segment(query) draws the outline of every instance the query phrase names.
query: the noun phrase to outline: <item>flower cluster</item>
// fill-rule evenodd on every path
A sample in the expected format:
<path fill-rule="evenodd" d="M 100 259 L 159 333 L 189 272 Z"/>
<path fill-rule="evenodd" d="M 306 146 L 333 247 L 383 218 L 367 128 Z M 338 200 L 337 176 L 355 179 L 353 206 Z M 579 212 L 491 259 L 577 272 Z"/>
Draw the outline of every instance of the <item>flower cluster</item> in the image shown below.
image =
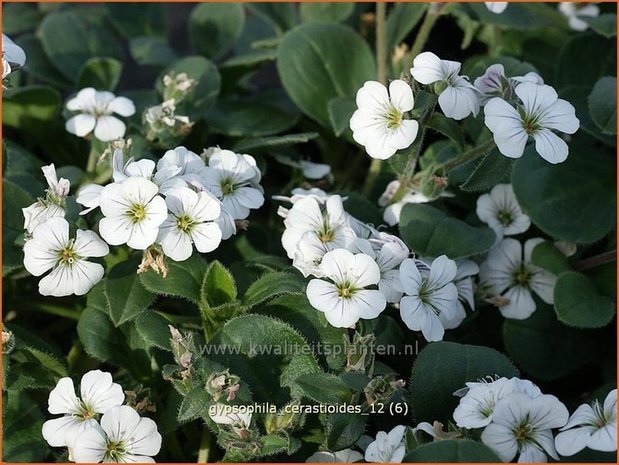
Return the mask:
<path fill-rule="evenodd" d="M 80 397 L 76 395 L 73 381 L 70 377 L 61 378 L 50 393 L 48 401 L 48 411 L 52 414 L 62 416 L 46 421 L 42 428 L 43 438 L 53 447 L 67 447 L 69 460 L 80 463 L 97 463 L 154 462 L 153 457 L 160 451 L 162 439 L 153 420 L 141 416 L 132 406 L 124 405 L 125 395 L 120 385 L 114 382 L 110 373 L 94 370 L 83 375 L 80 382 Z"/>
<path fill-rule="evenodd" d="M 70 224 L 65 218 L 65 203 L 71 184 L 65 179 L 58 180 L 54 165 L 43 167 L 48 186 L 46 196 L 23 210 L 27 240 L 24 246 L 24 265 L 31 274 L 39 277 L 51 269 L 53 271 L 39 282 L 39 290 L 42 295 L 62 296 L 71 294 L 84 295 L 103 277 L 104 271 L 100 264 L 89 261 L 88 257 L 105 257 L 109 252 L 109 246 L 125 245 L 136 250 L 144 250 L 145 261 L 152 255 L 148 248 L 160 247 L 164 255 L 175 261 L 184 261 L 192 255 L 194 249 L 201 253 L 213 252 L 222 241 L 237 233 L 236 221 L 245 221 L 251 209 L 259 208 L 264 202 L 259 171 L 252 156 L 239 154 L 226 150 L 214 149 L 206 161 L 183 146 L 167 151 L 158 162 L 148 159 L 124 159 L 129 146 L 122 141 L 115 141 L 112 163 L 112 182 L 106 185 L 86 184 L 77 193 L 76 202 L 86 208 L 79 214 L 86 215 L 99 207 L 102 216 L 98 223 L 99 234 L 89 230 L 78 230 L 74 239 L 69 237 Z"/>

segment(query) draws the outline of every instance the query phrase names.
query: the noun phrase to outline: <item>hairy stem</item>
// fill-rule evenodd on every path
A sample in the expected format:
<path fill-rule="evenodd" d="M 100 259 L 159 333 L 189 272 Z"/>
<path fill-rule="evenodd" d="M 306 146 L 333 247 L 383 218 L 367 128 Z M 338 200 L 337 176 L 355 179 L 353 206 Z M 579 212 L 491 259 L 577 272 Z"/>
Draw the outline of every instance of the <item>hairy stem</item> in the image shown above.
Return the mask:
<path fill-rule="evenodd" d="M 403 61 L 405 77 L 410 78 L 410 70 L 412 66 L 414 58 L 421 53 L 437 20 L 441 13 L 440 8 L 429 6 L 427 10 L 423 21 L 410 51 Z"/>
<path fill-rule="evenodd" d="M 211 445 L 211 437 L 210 433 L 207 429 L 203 429 L 202 435 L 199 448 L 198 455 L 197 463 L 208 463 L 209 456 Z"/>
<path fill-rule="evenodd" d="M 89 177 L 94 178 L 98 162 L 100 155 L 96 149 L 95 150 L 94 144 L 91 144 L 91 148 L 88 157 L 86 169 L 86 173 Z"/>
<path fill-rule="evenodd" d="M 579 271 L 582 271 L 594 268 L 600 266 L 604 264 L 615 262 L 617 258 L 617 249 L 611 251 L 605 252 L 595 256 L 580 260 L 574 264 L 574 268 Z"/>
<path fill-rule="evenodd" d="M 375 50 L 377 65 L 377 79 L 385 86 L 387 82 L 387 61 L 386 38 L 386 2 L 376 2 Z M 375 184 L 381 170 L 381 159 L 372 159 L 367 178 L 363 188 L 362 192 L 367 198 L 371 195 Z"/>

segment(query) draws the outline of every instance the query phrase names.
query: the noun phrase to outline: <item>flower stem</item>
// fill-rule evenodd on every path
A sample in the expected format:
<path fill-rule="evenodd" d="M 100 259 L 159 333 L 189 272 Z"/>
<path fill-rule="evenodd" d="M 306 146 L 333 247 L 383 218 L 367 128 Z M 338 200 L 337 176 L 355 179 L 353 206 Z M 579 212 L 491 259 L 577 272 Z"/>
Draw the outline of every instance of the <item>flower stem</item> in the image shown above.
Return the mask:
<path fill-rule="evenodd" d="M 422 51 L 437 20 L 441 13 L 441 9 L 430 5 L 427 10 L 421 26 L 409 53 L 403 60 L 405 77 L 410 78 L 410 70 L 412 66 L 414 58 Z"/>
<path fill-rule="evenodd" d="M 199 448 L 198 455 L 197 463 L 208 463 L 209 456 L 211 445 L 211 436 L 208 430 L 204 428 L 202 435 Z"/>
<path fill-rule="evenodd" d="M 443 164 L 441 168 L 446 172 L 452 171 L 451 170 L 469 162 L 489 153 L 496 145 L 493 139 L 491 139 L 475 147 L 464 153 L 459 157 Z"/>
<path fill-rule="evenodd" d="M 605 252 L 595 256 L 583 259 L 579 261 L 574 264 L 574 268 L 579 271 L 582 271 L 594 268 L 609 263 L 615 262 L 617 258 L 617 249 L 611 251 Z"/>
<path fill-rule="evenodd" d="M 386 2 L 376 2 L 375 50 L 377 66 L 377 79 L 385 86 L 387 82 L 387 61 L 386 38 Z M 371 195 L 375 184 L 381 170 L 381 159 L 372 159 L 367 178 L 363 188 L 362 192 L 367 198 Z"/>
<path fill-rule="evenodd" d="M 86 169 L 86 173 L 90 178 L 94 178 L 98 162 L 100 155 L 93 144 L 91 144 L 91 148 L 89 154 Z"/>

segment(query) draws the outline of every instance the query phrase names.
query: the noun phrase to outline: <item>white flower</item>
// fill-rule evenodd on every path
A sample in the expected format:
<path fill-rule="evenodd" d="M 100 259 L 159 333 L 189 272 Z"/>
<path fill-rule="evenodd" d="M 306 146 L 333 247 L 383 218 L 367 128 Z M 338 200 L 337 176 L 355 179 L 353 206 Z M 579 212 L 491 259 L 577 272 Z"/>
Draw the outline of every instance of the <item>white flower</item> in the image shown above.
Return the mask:
<path fill-rule="evenodd" d="M 142 418 L 131 406 L 119 406 L 108 409 L 101 419 L 101 424 L 85 430 L 77 438 L 71 453 L 76 463 L 97 463 L 101 462 L 124 463 L 130 462 L 145 463 L 154 463 L 153 456 L 158 453 L 161 447 L 162 438 L 157 430 L 157 426 L 154 421 L 148 418 Z"/>
<path fill-rule="evenodd" d="M 26 208 L 22 208 L 22 212 L 24 217 L 24 229 L 31 235 L 36 227 L 45 222 L 51 218 L 58 217 L 64 218 L 66 212 L 61 206 L 47 202 L 41 199 Z"/>
<path fill-rule="evenodd" d="M 320 451 L 316 452 L 306 460 L 306 463 L 352 463 L 362 461 L 364 456 L 360 453 L 351 449 L 344 449 L 336 452 Z"/>
<path fill-rule="evenodd" d="M 400 425 L 394 428 L 388 433 L 381 431 L 377 433 L 376 440 L 369 444 L 365 452 L 365 461 L 377 463 L 401 463 L 405 455 L 405 440 L 404 436 L 406 431 L 406 426 Z"/>
<path fill-rule="evenodd" d="M 27 241 L 24 246 L 24 265 L 27 271 L 35 276 L 41 276 L 49 270 L 53 271 L 39 281 L 39 291 L 42 295 L 59 297 L 73 294 L 84 295 L 103 277 L 104 269 L 100 264 L 87 261 L 88 257 L 103 257 L 109 253 L 109 248 L 94 231 L 84 230 L 77 230 L 76 239 L 69 239 L 69 224 L 63 217 L 54 217 L 39 225 L 32 231 L 32 238 Z"/>
<path fill-rule="evenodd" d="M 312 197 L 318 201 L 321 205 L 325 203 L 330 196 L 326 192 L 321 189 L 317 188 L 303 189 L 305 188 L 296 188 L 291 191 L 291 196 L 278 195 L 272 196 L 272 199 L 278 201 L 287 202 L 293 204 L 302 198 L 307 197 Z M 288 215 L 289 209 L 279 205 L 277 213 L 279 216 L 285 219 Z"/>
<path fill-rule="evenodd" d="M 458 291 L 456 286 L 453 282 L 457 272 L 457 267 L 455 262 L 442 255 L 433 261 L 429 270 L 422 262 L 411 259 L 405 259 L 400 266 L 400 280 L 405 294 L 400 303 L 400 314 L 403 321 L 411 330 L 422 331 L 423 336 L 429 341 L 439 341 L 443 339 L 445 329 L 444 324 L 454 318 L 457 311 Z"/>
<path fill-rule="evenodd" d="M 568 102 L 558 98 L 556 91 L 548 85 L 539 85 L 529 82 L 523 82 L 515 88 L 515 92 L 523 104 L 517 109 L 504 100 L 497 98 L 492 99 L 485 105 L 485 124 L 491 131 L 500 152 L 504 155 L 511 158 L 518 158 L 522 156 L 529 137 L 534 138 L 536 151 L 547 161 L 554 164 L 564 162 L 568 155 L 568 147 L 564 140 L 555 134 L 553 130 L 571 134 L 575 133 L 579 127 L 579 121 L 576 117 L 574 107 Z"/>
<path fill-rule="evenodd" d="M 147 109 L 144 115 L 144 120 L 156 130 L 159 129 L 159 125 L 166 126 L 172 128 L 178 123 L 185 125 L 191 124 L 190 120 L 188 116 L 178 115 L 176 113 L 175 99 L 168 99 L 161 104 L 153 106 Z"/>
<path fill-rule="evenodd" d="M 606 397 L 603 406 L 596 400 L 591 405 L 583 404 L 576 409 L 555 439 L 556 448 L 558 453 L 565 456 L 570 456 L 576 454 L 586 447 L 595 450 L 607 452 L 617 451 L 617 389 L 613 389 Z"/>
<path fill-rule="evenodd" d="M 316 163 L 304 160 L 301 160 L 300 163 L 301 170 L 304 177 L 311 180 L 318 180 L 322 179 L 326 177 L 331 173 L 331 169 L 330 165 L 326 164 Z"/>
<path fill-rule="evenodd" d="M 15 44 L 9 37 L 2 33 L 2 48 L 3 70 L 3 79 L 11 73 L 14 68 L 19 68 L 24 66 L 26 61 L 26 56 L 22 48 Z"/>
<path fill-rule="evenodd" d="M 424 85 L 439 83 L 437 88 L 439 94 L 438 103 L 445 116 L 457 120 L 463 119 L 472 114 L 477 115 L 479 108 L 478 92 L 465 76 L 459 76 L 461 64 L 453 61 L 443 60 L 431 52 L 424 52 L 416 56 L 410 71 L 414 79 Z"/>
<path fill-rule="evenodd" d="M 523 76 L 517 76 L 508 78 L 505 73 L 503 64 L 493 64 L 487 68 L 483 75 L 475 79 L 474 84 L 475 88 L 479 91 L 480 104 L 483 105 L 493 97 L 499 97 L 508 100 L 514 99 L 514 90 L 520 83 L 529 82 L 540 85 L 544 83 L 543 77 L 534 72 L 529 72 Z"/>
<path fill-rule="evenodd" d="M 100 207 L 104 216 L 99 223 L 100 234 L 109 245 L 117 245 L 126 244 L 133 249 L 144 250 L 156 241 L 160 225 L 167 219 L 167 210 L 166 203 L 162 197 L 157 195 L 158 189 L 155 184 L 141 177 L 132 177 L 120 183 L 112 183 L 104 187 L 101 193 Z"/>
<path fill-rule="evenodd" d="M 468 382 L 465 395 L 461 398 L 459 404 L 454 411 L 453 417 L 458 427 L 470 429 L 481 428 L 486 426 L 491 423 L 496 405 L 502 399 L 513 392 L 520 392 L 525 394 L 530 397 L 538 397 L 542 394 L 538 387 L 529 381 L 516 378 L 508 379 L 504 377 L 488 382 Z"/>
<path fill-rule="evenodd" d="M 376 263 L 370 256 L 363 254 L 354 254 L 344 249 L 336 249 L 325 254 L 319 266 L 321 274 L 332 281 L 320 279 L 312 279 L 308 284 L 306 291 L 309 302 L 315 308 L 324 313 L 328 322 L 335 327 L 351 327 L 360 319 L 374 319 L 386 308 L 386 298 L 379 290 L 366 289 L 366 287 L 378 284 L 380 277 L 380 270 Z"/>
<path fill-rule="evenodd" d="M 297 268 L 306 276 L 319 273 L 318 266 L 324 255 L 331 250 L 342 248 L 353 249 L 356 236 L 349 224 L 347 214 L 343 208 L 342 198 L 336 195 L 329 197 L 323 212 L 319 202 L 312 196 L 305 197 L 295 202 L 289 211 L 284 222 L 286 229 L 282 236 L 282 244 L 289 258 L 293 259 L 293 265 Z"/>
<path fill-rule="evenodd" d="M 228 150 L 217 150 L 209 159 L 208 166 L 201 172 L 200 177 L 206 188 L 222 201 L 224 209 L 235 219 L 244 219 L 248 217 L 251 209 L 260 208 L 264 202 L 264 195 L 260 184 L 260 172 L 253 157 L 246 155 L 240 155 Z"/>
<path fill-rule="evenodd" d="M 536 305 L 532 295 L 534 291 L 545 303 L 552 304 L 554 300 L 553 294 L 556 277 L 547 271 L 536 266 L 531 263 L 531 255 L 534 248 L 544 240 L 537 238 L 527 240 L 523 247 L 516 239 L 507 238 L 491 249 L 486 260 L 480 267 L 480 280 L 490 286 L 489 292 L 494 295 L 499 295 L 506 301 L 498 308 L 504 317 L 515 319 L 526 319 L 536 311 Z"/>
<path fill-rule="evenodd" d="M 350 122 L 354 140 L 365 147 L 366 151 L 370 157 L 380 159 L 387 159 L 394 155 L 397 151 L 409 147 L 416 138 L 419 126 L 418 122 L 414 120 L 404 119 L 404 114 L 413 109 L 414 101 L 412 90 L 409 84 L 401 80 L 393 80 L 389 86 L 389 92 L 383 84 L 376 81 L 367 81 L 357 93 L 356 100 L 358 109 L 353 113 Z"/>
<path fill-rule="evenodd" d="M 234 217 L 220 205 L 221 210 L 220 215 L 215 221 L 219 227 L 221 231 L 222 235 L 222 240 L 226 240 L 235 235 L 237 231 L 236 224 Z"/>
<path fill-rule="evenodd" d="M 111 408 L 122 405 L 125 397 L 121 386 L 113 382 L 111 374 L 97 370 L 87 372 L 81 379 L 80 386 L 81 399 L 75 395 L 74 383 L 71 378 L 66 377 L 59 380 L 56 386 L 50 393 L 48 401 L 48 411 L 53 414 L 61 414 L 64 416 L 44 422 L 42 429 L 42 434 L 45 440 L 53 447 L 72 446 L 79 433 L 97 424 L 95 416 L 106 412 Z"/>
<path fill-rule="evenodd" d="M 132 116 L 135 112 L 135 107 L 132 101 L 125 97 L 117 97 L 109 91 L 98 91 L 90 86 L 79 91 L 76 96 L 68 100 L 66 104 L 67 110 L 79 113 L 67 121 L 65 127 L 67 131 L 80 137 L 85 137 L 94 130 L 94 136 L 101 141 L 106 142 L 121 138 L 125 135 L 126 127 L 124 123 L 113 115 L 114 113 L 124 117 Z"/>
<path fill-rule="evenodd" d="M 84 215 L 97 208 L 100 206 L 100 199 L 103 186 L 96 184 L 87 184 L 80 188 L 77 194 L 76 198 L 76 202 L 86 208 L 80 212 L 80 215 Z"/>
<path fill-rule="evenodd" d="M 210 194 L 206 192 L 197 193 L 185 186 L 174 190 L 167 196 L 165 200 L 169 213 L 167 218 L 160 227 L 159 234 L 157 241 L 161 244 L 164 254 L 176 261 L 183 261 L 191 256 L 193 250 L 192 243 L 200 253 L 207 253 L 213 251 L 219 246 L 222 236 L 221 229 L 214 221 L 218 219 L 221 211 L 220 202 Z"/>
<path fill-rule="evenodd" d="M 356 244 L 361 252 L 373 258 L 379 267 L 380 273 L 380 280 L 378 284 L 378 288 L 384 295 L 387 301 L 391 303 L 398 303 L 402 296 L 402 288 L 399 277 L 399 267 L 403 260 L 407 258 L 410 252 L 407 246 L 398 238 L 389 234 L 381 232 L 377 236 L 370 239 L 357 239 Z"/>
<path fill-rule="evenodd" d="M 179 147 L 173 150 L 170 150 L 158 161 L 156 173 L 155 170 L 156 166 L 154 161 L 147 159 L 136 160 L 132 157 L 125 162 L 123 148 L 115 148 L 112 161 L 113 179 L 116 182 L 121 182 L 131 177 L 141 177 L 155 183 L 158 187 L 161 194 L 166 195 L 175 188 L 188 186 L 187 176 L 194 175 L 202 169 L 204 165 L 197 155 L 187 150 L 183 147 Z M 192 163 L 188 161 L 192 156 L 198 159 L 199 163 Z M 187 165 L 193 165 L 193 171 L 189 169 Z"/>
<path fill-rule="evenodd" d="M 529 217 L 523 213 L 517 201 L 511 184 L 498 184 L 492 188 L 489 194 L 483 194 L 477 200 L 476 213 L 480 220 L 488 225 L 493 229 L 497 236 L 497 240 L 501 240 L 503 236 L 515 235 L 526 232 L 529 229 L 531 222 Z"/>
<path fill-rule="evenodd" d="M 489 11 L 495 14 L 499 14 L 503 13 L 508 6 L 510 2 L 484 2 L 486 6 Z"/>
<path fill-rule="evenodd" d="M 465 302 L 471 310 L 475 310 L 474 291 L 474 285 L 473 276 L 479 274 L 479 266 L 474 262 L 470 260 L 456 260 L 457 271 L 454 280 L 458 293 L 457 309 L 454 315 L 451 319 L 445 319 L 443 323 L 444 329 L 453 329 L 459 326 L 466 317 L 466 311 L 464 306 Z"/>
<path fill-rule="evenodd" d="M 208 412 L 209 412 L 209 416 L 214 422 L 218 424 L 234 426 L 234 427 L 248 429 L 250 426 L 252 418 L 252 413 L 246 413 L 233 411 L 231 406 L 224 404 L 216 404 L 209 407 Z"/>
<path fill-rule="evenodd" d="M 48 185 L 48 189 L 46 191 L 52 198 L 58 202 L 63 201 L 68 196 L 70 188 L 70 184 L 69 180 L 62 178 L 58 179 L 54 163 L 41 168 Z"/>
<path fill-rule="evenodd" d="M 567 422 L 569 414 L 566 408 L 554 395 L 543 395 L 533 398 L 519 392 L 513 392 L 497 403 L 491 423 L 486 427 L 481 436 L 482 442 L 490 448 L 505 462 L 511 461 L 519 454 L 518 462 L 524 463 L 547 462 L 546 453 L 558 461 L 551 429 L 562 427 Z"/>
<path fill-rule="evenodd" d="M 420 203 L 427 203 L 436 200 L 417 191 L 413 188 L 409 189 L 405 195 L 398 201 L 392 203 L 393 197 L 400 187 L 400 183 L 397 179 L 388 184 L 384 192 L 379 199 L 378 204 L 382 207 L 386 207 L 383 213 L 383 219 L 388 225 L 393 226 L 397 225 L 400 221 L 401 213 L 405 205 L 411 203 L 415 204 Z M 453 194 L 446 191 L 440 193 L 439 197 L 453 197 Z"/>
<path fill-rule="evenodd" d="M 599 16 L 600 10 L 598 6 L 594 4 L 583 5 L 572 2 L 560 2 L 559 6 L 559 10 L 568 20 L 569 27 L 576 31 L 586 31 L 589 27 L 588 23 L 580 19 L 583 17 L 591 17 L 591 18 Z"/>

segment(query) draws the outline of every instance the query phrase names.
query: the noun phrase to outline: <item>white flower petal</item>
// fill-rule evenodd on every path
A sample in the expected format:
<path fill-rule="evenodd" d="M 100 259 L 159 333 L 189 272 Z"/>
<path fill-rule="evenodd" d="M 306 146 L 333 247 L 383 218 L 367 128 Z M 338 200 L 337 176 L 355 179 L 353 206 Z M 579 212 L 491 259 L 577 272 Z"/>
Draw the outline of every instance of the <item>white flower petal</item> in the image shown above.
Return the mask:
<path fill-rule="evenodd" d="M 391 82 L 389 86 L 389 93 L 391 102 L 395 108 L 403 112 L 411 111 L 414 105 L 414 101 L 412 89 L 410 85 L 404 81 L 399 79 Z"/>
<path fill-rule="evenodd" d="M 105 413 L 110 409 L 122 405 L 125 397 L 122 387 L 118 384 L 114 383 L 110 373 L 97 370 L 92 370 L 83 375 L 80 384 L 80 390 L 83 401 L 91 408 L 98 413 Z"/>
<path fill-rule="evenodd" d="M 106 434 L 98 424 L 93 427 L 85 430 L 76 437 L 72 451 L 73 460 L 77 463 L 98 463 L 102 461 L 105 455 L 107 448 L 107 441 Z"/>
<path fill-rule="evenodd" d="M 368 81 L 357 91 L 356 99 L 357 107 L 364 110 L 368 110 L 373 113 L 383 111 L 390 106 L 390 102 L 389 95 L 385 86 L 377 81 Z"/>
<path fill-rule="evenodd" d="M 529 318 L 536 311 L 536 305 L 529 289 L 521 286 L 516 286 L 509 289 L 504 295 L 505 298 L 509 300 L 509 303 L 503 306 L 499 307 L 501 314 L 506 318 L 521 320 Z"/>
<path fill-rule="evenodd" d="M 125 97 L 115 97 L 109 102 L 107 106 L 107 110 L 120 115 L 126 117 L 132 116 L 136 111 L 134 103 L 129 99 Z"/>
<path fill-rule="evenodd" d="M 215 223 L 203 223 L 201 224 L 195 225 L 191 231 L 191 238 L 197 250 L 202 253 L 208 253 L 216 249 L 222 241 L 222 233 L 220 227 Z"/>
<path fill-rule="evenodd" d="M 410 71 L 413 78 L 420 83 L 425 85 L 440 81 L 448 77 L 444 73 L 440 58 L 433 53 L 429 52 L 423 52 L 416 56 L 413 62 L 413 66 Z"/>
<path fill-rule="evenodd" d="M 567 158 L 569 153 L 569 148 L 565 141 L 548 129 L 542 129 L 535 132 L 533 135 L 536 150 L 542 158 L 550 163 L 555 164 L 564 162 Z"/>
<path fill-rule="evenodd" d="M 72 379 L 68 377 L 65 377 L 60 379 L 54 389 L 50 392 L 48 400 L 48 411 L 53 414 L 71 414 L 76 412 L 80 404 L 80 402 L 75 393 L 75 388 Z"/>
<path fill-rule="evenodd" d="M 508 462 L 512 461 L 518 452 L 518 444 L 510 428 L 501 424 L 490 423 L 483 431 L 481 437 L 482 442 L 496 453 L 503 462 Z"/>
<path fill-rule="evenodd" d="M 87 114 L 78 114 L 69 119 L 65 124 L 65 129 L 70 133 L 78 136 L 79 137 L 84 137 L 93 131 L 97 122 L 96 118 L 94 116 Z"/>
<path fill-rule="evenodd" d="M 583 426 L 558 433 L 555 439 L 555 446 L 558 453 L 563 456 L 571 456 L 583 450 L 587 445 L 593 431 L 595 431 L 595 427 L 591 426 Z M 613 444 L 616 448 L 616 443 Z"/>
<path fill-rule="evenodd" d="M 109 247 L 95 232 L 88 230 L 80 230 L 82 229 L 76 231 L 76 237 L 73 248 L 74 252 L 83 257 L 103 257 L 109 254 Z"/>
<path fill-rule="evenodd" d="M 94 134 L 96 138 L 103 142 L 109 142 L 124 137 L 126 129 L 125 123 L 113 116 L 108 116 L 104 115 L 97 118 Z"/>

